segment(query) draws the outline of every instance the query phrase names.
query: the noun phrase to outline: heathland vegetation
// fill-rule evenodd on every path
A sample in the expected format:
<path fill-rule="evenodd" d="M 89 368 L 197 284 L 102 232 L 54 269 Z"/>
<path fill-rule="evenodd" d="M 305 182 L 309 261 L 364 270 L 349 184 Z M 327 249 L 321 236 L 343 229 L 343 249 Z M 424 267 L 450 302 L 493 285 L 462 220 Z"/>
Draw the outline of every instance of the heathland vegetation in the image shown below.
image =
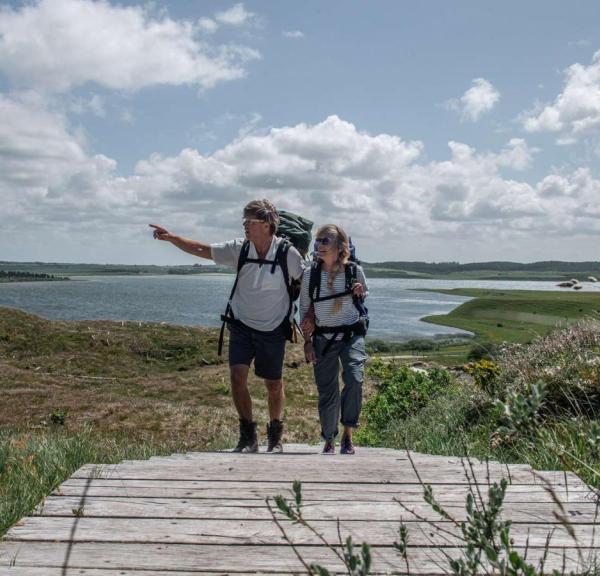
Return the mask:
<path fill-rule="evenodd" d="M 227 447 L 233 445 L 236 416 L 230 399 L 227 368 L 216 355 L 217 330 L 132 322 L 53 322 L 16 310 L 0 309 L 0 423 L 0 533 L 32 509 L 40 500 L 85 462 L 110 462 L 167 453 Z M 443 361 L 434 367 L 431 361 L 439 351 L 431 351 L 428 370 L 419 373 L 402 364 L 406 359 L 373 358 L 367 370 L 363 422 L 356 439 L 364 445 L 379 445 L 447 455 L 469 455 L 509 462 L 525 462 L 538 469 L 565 468 L 573 470 L 592 486 L 600 489 L 600 297 L 584 293 L 552 293 L 557 300 L 551 305 L 551 294 L 468 293 L 488 302 L 478 308 L 477 299 L 467 302 L 456 319 L 468 319 L 477 337 L 452 359 L 452 371 Z M 319 433 L 312 369 L 303 362 L 301 347 L 291 345 L 285 362 L 287 441 L 317 442 Z M 267 411 L 262 383 L 252 377 L 250 384 L 255 401 L 257 420 L 264 425 Z M 481 315 L 480 310 L 493 310 L 492 316 Z M 470 354 L 471 362 L 461 365 Z"/>

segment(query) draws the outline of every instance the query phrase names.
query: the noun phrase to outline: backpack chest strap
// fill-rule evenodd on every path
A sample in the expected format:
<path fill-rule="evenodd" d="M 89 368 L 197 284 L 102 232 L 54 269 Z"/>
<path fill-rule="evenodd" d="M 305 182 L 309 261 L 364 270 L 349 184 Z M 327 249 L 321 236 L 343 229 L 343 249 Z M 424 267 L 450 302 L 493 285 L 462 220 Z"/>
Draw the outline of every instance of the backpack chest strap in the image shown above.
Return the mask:
<path fill-rule="evenodd" d="M 314 303 L 321 302 L 333 299 L 342 297 L 353 294 L 353 290 L 344 290 L 346 291 L 326 296 L 313 298 L 312 300 Z"/>

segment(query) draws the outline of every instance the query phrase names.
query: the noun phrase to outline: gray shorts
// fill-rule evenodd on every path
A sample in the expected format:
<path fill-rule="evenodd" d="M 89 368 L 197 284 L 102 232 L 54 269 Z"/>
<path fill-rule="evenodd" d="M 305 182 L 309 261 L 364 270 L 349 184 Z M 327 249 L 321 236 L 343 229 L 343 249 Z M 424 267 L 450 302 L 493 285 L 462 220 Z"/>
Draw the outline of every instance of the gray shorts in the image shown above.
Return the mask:
<path fill-rule="evenodd" d="M 230 333 L 229 342 L 229 366 L 240 364 L 250 366 L 254 359 L 256 376 L 269 380 L 279 380 L 282 376 L 286 339 L 286 332 L 284 324 L 272 331 L 264 332 L 252 329 L 246 326 L 238 324 L 228 324 Z"/>

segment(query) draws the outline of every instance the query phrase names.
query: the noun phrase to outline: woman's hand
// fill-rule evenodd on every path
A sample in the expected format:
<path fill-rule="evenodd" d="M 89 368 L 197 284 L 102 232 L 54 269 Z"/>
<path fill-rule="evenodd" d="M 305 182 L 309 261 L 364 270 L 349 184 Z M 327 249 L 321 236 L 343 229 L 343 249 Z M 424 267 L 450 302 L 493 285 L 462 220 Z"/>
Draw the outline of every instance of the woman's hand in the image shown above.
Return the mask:
<path fill-rule="evenodd" d="M 365 297 L 365 292 L 363 284 L 359 282 L 355 282 L 352 286 L 352 291 L 354 296 L 361 298 Z"/>
<path fill-rule="evenodd" d="M 171 241 L 175 236 L 170 233 L 163 227 L 157 225 L 149 224 L 150 227 L 154 228 L 153 235 L 154 239 L 166 241 Z"/>
<path fill-rule="evenodd" d="M 309 341 L 304 343 L 304 349 L 305 359 L 307 363 L 310 363 L 315 364 L 317 359 L 316 358 L 316 354 L 313 347 L 312 342 Z"/>
<path fill-rule="evenodd" d="M 315 324 L 314 315 L 307 314 L 300 324 L 300 328 L 304 336 L 311 335 L 315 328 Z"/>

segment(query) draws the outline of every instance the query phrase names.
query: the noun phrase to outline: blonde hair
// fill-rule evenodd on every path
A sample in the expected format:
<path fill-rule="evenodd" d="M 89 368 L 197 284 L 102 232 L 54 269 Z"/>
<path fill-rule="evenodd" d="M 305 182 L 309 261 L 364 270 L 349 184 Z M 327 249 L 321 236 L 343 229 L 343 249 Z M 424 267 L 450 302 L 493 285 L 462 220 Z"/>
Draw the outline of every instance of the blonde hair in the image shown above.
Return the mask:
<path fill-rule="evenodd" d="M 326 237 L 331 238 L 338 252 L 338 256 L 329 273 L 327 284 L 329 290 L 332 290 L 335 279 L 340 272 L 345 270 L 345 266 L 349 259 L 350 255 L 349 237 L 341 227 L 334 224 L 327 224 L 320 227 L 317 231 L 316 237 Z M 332 312 L 336 313 L 340 311 L 343 301 L 339 298 L 335 298 L 333 305 Z"/>
<path fill-rule="evenodd" d="M 248 203 L 244 208 L 244 216 L 254 216 L 259 219 L 269 223 L 271 234 L 276 234 L 280 220 L 278 212 L 274 205 L 267 199 L 263 199 L 261 200 L 254 200 Z"/>

